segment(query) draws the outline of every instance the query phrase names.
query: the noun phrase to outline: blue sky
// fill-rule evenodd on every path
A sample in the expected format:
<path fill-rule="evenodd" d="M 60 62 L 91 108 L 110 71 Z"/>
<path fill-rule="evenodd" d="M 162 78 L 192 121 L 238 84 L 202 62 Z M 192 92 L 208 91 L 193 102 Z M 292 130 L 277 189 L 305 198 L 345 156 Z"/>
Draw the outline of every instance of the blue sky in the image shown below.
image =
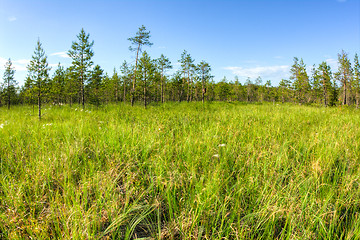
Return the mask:
<path fill-rule="evenodd" d="M 326 61 L 330 64 L 335 72 L 337 55 L 343 48 L 353 61 L 355 52 L 360 53 L 360 0 L 257 0 L 217 1 L 205 0 L 129 1 L 86 0 L 82 1 L 58 0 L 39 1 L 23 0 L 0 0 L 0 75 L 3 76 L 5 62 L 10 56 L 15 67 L 17 81 L 22 84 L 27 73 L 26 66 L 31 58 L 39 37 L 50 63 L 54 70 L 58 62 L 67 67 L 71 64 L 71 60 L 65 54 L 70 48 L 72 42 L 83 27 L 95 43 L 93 49 L 95 53 L 93 60 L 111 75 L 115 66 L 118 71 L 123 61 L 134 62 L 134 54 L 128 50 L 130 43 L 127 39 L 134 36 L 139 26 L 144 25 L 151 31 L 151 40 L 154 46 L 144 48 L 154 59 L 163 54 L 172 61 L 174 68 L 169 74 L 177 69 L 181 53 L 185 50 L 194 58 L 196 63 L 204 60 L 210 63 L 215 80 L 219 82 L 225 75 L 228 80 L 233 80 L 236 74 L 243 83 L 249 76 L 253 81 L 258 76 L 262 76 L 263 82 L 270 79 L 274 86 L 283 78 L 289 78 L 289 69 L 293 62 L 293 57 L 303 58 L 308 67 Z"/>

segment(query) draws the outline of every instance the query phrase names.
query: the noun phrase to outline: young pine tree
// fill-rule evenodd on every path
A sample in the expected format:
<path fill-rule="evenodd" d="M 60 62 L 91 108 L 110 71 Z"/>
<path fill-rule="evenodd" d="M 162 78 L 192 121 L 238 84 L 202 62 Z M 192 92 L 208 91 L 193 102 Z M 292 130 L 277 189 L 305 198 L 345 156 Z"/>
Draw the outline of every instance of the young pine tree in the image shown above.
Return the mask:
<path fill-rule="evenodd" d="M 123 101 L 125 104 L 126 100 L 126 95 L 128 87 L 128 86 L 132 78 L 132 72 L 130 68 L 130 67 L 126 61 L 124 61 L 120 68 L 120 70 L 122 75 L 121 77 L 123 85 Z"/>
<path fill-rule="evenodd" d="M 333 104 L 331 101 L 332 97 L 332 92 L 333 92 L 331 80 L 332 76 L 331 69 L 329 65 L 325 62 L 322 62 L 319 66 L 317 70 L 318 70 L 318 75 L 322 89 L 324 105 L 326 107 Z"/>
<path fill-rule="evenodd" d="M 352 71 L 351 63 L 348 57 L 348 55 L 344 50 L 339 54 L 338 55 L 338 62 L 339 66 L 338 71 L 335 75 L 336 75 L 336 79 L 341 83 L 342 91 L 342 104 L 345 105 L 349 105 L 350 103 L 350 95 L 351 87 Z"/>
<path fill-rule="evenodd" d="M 191 56 L 190 53 L 189 55 L 185 49 L 181 55 L 181 59 L 178 61 L 181 65 L 181 69 L 184 77 L 183 78 L 184 86 L 186 82 L 187 84 L 187 95 L 186 100 L 189 102 L 191 99 L 191 77 L 190 79 L 192 69 L 194 68 L 194 63 L 193 65 L 194 60 Z"/>
<path fill-rule="evenodd" d="M 9 58 L 5 65 L 5 71 L 3 77 L 3 89 L 5 100 L 6 104 L 7 102 L 8 109 L 10 109 L 11 101 L 11 97 L 16 95 L 16 87 L 17 83 L 14 78 L 14 75 L 15 71 L 12 65 L 11 59 Z"/>
<path fill-rule="evenodd" d="M 359 108 L 360 94 L 360 66 L 358 56 L 359 55 L 355 54 L 354 63 L 354 72 L 353 79 L 355 95 L 356 104 L 356 108 Z"/>
<path fill-rule="evenodd" d="M 296 93 L 296 97 L 299 102 L 304 104 L 307 100 L 307 96 L 310 90 L 310 86 L 309 79 L 308 75 L 306 71 L 306 66 L 303 61 L 303 59 L 300 59 L 300 62 L 298 58 L 294 57 L 294 63 L 292 66 L 290 70 L 291 74 L 290 79 L 293 80 L 293 86 Z"/>
<path fill-rule="evenodd" d="M 96 65 L 92 71 L 87 85 L 87 94 L 89 98 L 90 103 L 95 105 L 98 106 L 100 105 L 100 94 L 102 83 L 104 70 L 98 65 Z"/>
<path fill-rule="evenodd" d="M 172 68 L 171 61 L 166 57 L 162 54 L 161 54 L 160 58 L 157 59 L 157 65 L 160 71 L 161 77 L 160 76 L 161 94 L 161 102 L 164 103 L 165 101 L 164 90 L 165 92 L 165 77 L 164 75 L 166 70 Z"/>
<path fill-rule="evenodd" d="M 59 63 L 57 68 L 50 83 L 50 92 L 52 97 L 52 101 L 55 103 L 60 105 L 60 104 L 64 103 L 65 97 L 65 89 L 66 77 L 66 73 L 64 67 L 59 64 L 61 63 Z"/>
<path fill-rule="evenodd" d="M 94 41 L 90 42 L 89 39 L 89 34 L 86 34 L 83 27 L 80 32 L 77 36 L 78 42 L 72 42 L 71 50 L 68 51 L 68 54 L 72 59 L 73 70 L 78 73 L 79 77 L 81 101 L 83 108 L 85 107 L 85 85 L 87 81 L 89 76 L 90 70 L 89 70 L 93 63 L 91 59 L 94 55 L 92 48 L 94 44 Z"/>
<path fill-rule="evenodd" d="M 31 86 L 32 85 L 33 85 L 32 89 L 37 96 L 38 106 L 38 112 L 39 120 L 41 120 L 41 109 L 42 99 L 45 93 L 46 93 L 46 89 L 48 84 L 49 74 L 50 69 L 51 69 L 48 65 L 47 60 L 47 56 L 45 55 L 45 51 L 43 50 L 42 45 L 38 39 L 37 44 L 35 50 L 29 65 L 27 66 L 28 70 L 28 74 Z"/>
<path fill-rule="evenodd" d="M 140 59 L 139 60 L 139 70 L 138 68 L 139 79 L 141 80 L 143 87 L 143 95 L 144 105 L 145 109 L 148 103 L 147 98 L 148 100 L 148 87 L 151 83 L 151 82 L 154 78 L 154 74 L 156 69 L 155 66 L 154 62 L 150 57 L 146 51 L 144 51 Z"/>
<path fill-rule="evenodd" d="M 205 100 L 205 96 L 208 82 L 209 82 L 212 77 L 210 73 L 211 71 L 211 69 L 210 64 L 204 61 L 201 61 L 197 66 L 198 73 L 200 78 L 202 91 L 202 102 L 203 104 Z"/>
<path fill-rule="evenodd" d="M 112 78 L 111 76 L 111 81 L 114 88 L 114 99 L 116 103 L 118 103 L 120 98 L 120 78 L 116 70 L 116 68 L 114 68 Z"/>
<path fill-rule="evenodd" d="M 135 69 L 134 70 L 132 87 L 131 94 L 131 103 L 132 107 L 134 105 L 135 95 L 136 79 L 136 75 L 138 63 L 139 54 L 141 51 L 142 46 L 150 46 L 154 43 L 149 42 L 150 35 L 150 31 L 146 31 L 146 28 L 143 24 L 139 29 L 135 36 L 135 37 L 128 38 L 128 39 L 134 47 L 130 46 L 129 49 L 131 51 L 136 51 Z"/>

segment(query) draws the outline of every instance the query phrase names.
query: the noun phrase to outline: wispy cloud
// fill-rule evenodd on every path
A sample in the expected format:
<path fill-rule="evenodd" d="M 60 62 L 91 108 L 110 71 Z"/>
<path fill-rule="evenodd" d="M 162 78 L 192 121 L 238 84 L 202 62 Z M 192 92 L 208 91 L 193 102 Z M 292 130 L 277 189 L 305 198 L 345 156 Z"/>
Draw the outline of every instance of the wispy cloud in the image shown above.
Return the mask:
<path fill-rule="evenodd" d="M 56 69 L 58 67 L 58 63 L 49 63 L 49 67 L 53 68 L 51 69 Z"/>
<path fill-rule="evenodd" d="M 243 63 L 250 64 L 255 64 L 259 62 L 256 60 L 244 60 Z"/>
<path fill-rule="evenodd" d="M 70 58 L 67 53 L 68 52 L 58 52 L 50 54 L 50 56 L 57 56 L 63 58 Z"/>
<path fill-rule="evenodd" d="M 290 68 L 290 66 L 286 65 L 282 65 L 278 66 L 261 66 L 249 68 L 237 67 L 229 66 L 231 67 L 224 67 L 225 70 L 230 70 L 233 74 L 238 76 L 241 77 L 245 77 L 245 78 L 249 77 L 253 79 L 258 77 L 259 76 L 260 76 L 264 79 L 279 79 L 283 78 L 288 77 Z"/>
<path fill-rule="evenodd" d="M 20 71 L 27 71 L 27 66 L 30 62 L 30 59 L 18 59 L 20 60 L 16 60 L 12 61 L 13 65 L 15 68 L 15 70 Z"/>
<path fill-rule="evenodd" d="M 325 60 L 331 68 L 332 72 L 333 72 L 337 71 L 338 67 L 338 62 L 337 60 L 332 58 L 329 58 Z"/>
<path fill-rule="evenodd" d="M 348 1 L 346 0 L 335 0 L 338 2 L 342 3 Z"/>
<path fill-rule="evenodd" d="M 8 21 L 11 22 L 15 21 L 18 19 L 14 16 L 10 16 L 12 17 L 8 17 Z"/>
<path fill-rule="evenodd" d="M 6 64 L 7 59 L 0 57 L 0 69 L 4 69 L 4 65 Z"/>
<path fill-rule="evenodd" d="M 23 59 L 15 60 L 11 59 L 12 64 L 15 70 L 18 71 L 27 71 L 27 66 L 30 62 L 30 60 L 28 59 Z M 0 69 L 3 70 L 4 70 L 6 62 L 9 60 L 0 56 Z"/>

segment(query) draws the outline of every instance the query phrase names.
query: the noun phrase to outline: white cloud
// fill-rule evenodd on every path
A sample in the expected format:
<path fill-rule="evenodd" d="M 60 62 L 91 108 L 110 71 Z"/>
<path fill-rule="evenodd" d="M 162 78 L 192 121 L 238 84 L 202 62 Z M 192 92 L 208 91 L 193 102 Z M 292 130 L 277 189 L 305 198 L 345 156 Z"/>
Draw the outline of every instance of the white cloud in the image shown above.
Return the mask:
<path fill-rule="evenodd" d="M 58 67 L 58 63 L 50 63 L 48 64 L 50 68 L 51 66 L 51 69 L 56 69 Z"/>
<path fill-rule="evenodd" d="M 327 63 L 331 68 L 332 72 L 333 72 L 337 71 L 338 67 L 338 62 L 337 60 L 332 58 L 329 58 L 325 60 Z"/>
<path fill-rule="evenodd" d="M 58 52 L 50 54 L 50 56 L 58 56 L 62 58 L 70 58 L 67 53 L 68 52 Z"/>
<path fill-rule="evenodd" d="M 16 60 L 12 61 L 13 65 L 15 68 L 15 70 L 20 71 L 27 71 L 27 66 L 30 62 L 30 60 L 28 59 L 18 59 L 20 60 Z"/>
<path fill-rule="evenodd" d="M 15 21 L 18 19 L 14 16 L 10 16 L 12 17 L 8 17 L 8 21 L 11 22 Z"/>
<path fill-rule="evenodd" d="M 238 76 L 241 77 L 245 77 L 245 78 L 249 77 L 253 79 L 257 78 L 259 76 L 263 78 L 264 79 L 279 79 L 284 78 L 289 76 L 289 74 L 290 66 L 286 65 L 282 65 L 278 66 L 267 66 L 259 67 L 261 66 L 249 68 L 237 67 L 224 67 L 225 70 L 230 70 L 233 74 Z"/>
<path fill-rule="evenodd" d="M 4 68 L 5 63 L 6 65 L 7 59 L 0 57 L 0 69 L 3 70 Z"/>
<path fill-rule="evenodd" d="M 28 59 L 23 59 L 15 60 L 11 59 L 12 64 L 16 72 L 17 71 L 27 71 L 27 66 L 30 62 L 30 60 Z M 2 70 L 6 69 L 4 67 L 8 59 L 1 57 L 0 58 L 0 69 Z"/>
<path fill-rule="evenodd" d="M 256 60 L 246 60 L 244 61 L 243 62 L 243 63 L 250 64 L 255 64 L 259 62 Z"/>

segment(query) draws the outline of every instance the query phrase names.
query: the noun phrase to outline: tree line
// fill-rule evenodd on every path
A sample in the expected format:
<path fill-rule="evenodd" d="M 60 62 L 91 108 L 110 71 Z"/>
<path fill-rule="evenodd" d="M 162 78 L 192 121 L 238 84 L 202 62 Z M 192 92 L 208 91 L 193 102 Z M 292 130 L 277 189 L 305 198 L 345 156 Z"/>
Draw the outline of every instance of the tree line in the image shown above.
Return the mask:
<path fill-rule="evenodd" d="M 141 26 L 133 37 L 128 38 L 131 45 L 128 49 L 135 53 L 135 65 L 124 61 L 119 70 L 114 69 L 111 76 L 92 61 L 94 41 L 90 41 L 90 36 L 82 28 L 77 37 L 77 41 L 73 41 L 70 49 L 67 53 L 72 60 L 71 64 L 67 69 L 59 63 L 53 75 L 51 77 L 47 57 L 40 41 L 38 39 L 31 61 L 27 67 L 28 73 L 23 86 L 19 87 L 14 77 L 15 70 L 10 59 L 6 62 L 2 83 L 0 87 L 0 106 L 6 105 L 9 109 L 11 104 L 38 104 L 39 118 L 41 118 L 41 107 L 43 103 L 50 103 L 59 105 L 68 104 L 81 104 L 84 108 L 86 104 L 93 104 L 97 106 L 108 103 L 128 102 L 132 105 L 140 101 L 145 107 L 152 102 L 163 103 L 167 101 L 235 101 L 258 102 L 264 101 L 291 102 L 306 104 L 314 103 L 326 106 L 342 105 L 355 105 L 359 108 L 360 98 L 360 67 L 357 53 L 352 63 L 345 50 L 338 54 L 338 68 L 334 73 L 326 61 L 313 66 L 310 75 L 307 71 L 307 67 L 302 59 L 295 58 L 290 70 L 291 75 L 289 79 L 282 79 L 278 86 L 272 86 L 270 81 L 263 82 L 260 76 L 253 81 L 249 77 L 243 85 L 236 76 L 234 80 L 229 81 L 224 77 L 221 81 L 215 82 L 211 72 L 211 65 L 205 61 L 197 63 L 185 49 L 179 58 L 180 69 L 170 75 L 166 72 L 173 67 L 171 61 L 164 55 L 154 59 L 142 48 L 153 45 L 150 41 L 150 33 L 145 26 Z"/>

